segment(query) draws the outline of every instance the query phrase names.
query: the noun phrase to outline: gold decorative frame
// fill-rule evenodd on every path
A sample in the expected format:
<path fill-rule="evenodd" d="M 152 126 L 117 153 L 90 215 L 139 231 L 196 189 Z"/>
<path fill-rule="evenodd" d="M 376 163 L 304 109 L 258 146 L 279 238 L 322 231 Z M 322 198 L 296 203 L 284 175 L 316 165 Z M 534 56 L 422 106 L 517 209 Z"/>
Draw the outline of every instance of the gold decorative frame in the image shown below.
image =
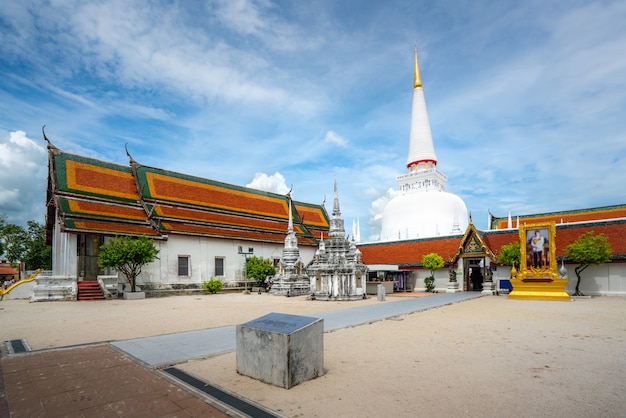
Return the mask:
<path fill-rule="evenodd" d="M 545 222 L 519 226 L 520 252 L 520 272 L 518 278 L 523 280 L 542 281 L 549 281 L 558 279 L 558 275 L 556 257 L 556 228 L 554 222 Z M 537 252 L 532 243 L 533 242 L 541 244 L 541 250 Z M 533 240 L 537 235 L 539 239 Z"/>

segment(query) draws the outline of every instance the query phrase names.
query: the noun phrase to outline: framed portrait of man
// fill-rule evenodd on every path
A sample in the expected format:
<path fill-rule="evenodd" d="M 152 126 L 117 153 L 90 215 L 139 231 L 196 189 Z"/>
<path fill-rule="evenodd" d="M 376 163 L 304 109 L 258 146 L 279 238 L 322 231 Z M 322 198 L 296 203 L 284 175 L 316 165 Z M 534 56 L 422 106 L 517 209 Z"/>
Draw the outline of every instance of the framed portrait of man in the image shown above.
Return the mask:
<path fill-rule="evenodd" d="M 522 277 L 535 278 L 550 278 L 556 275 L 556 266 L 555 225 L 552 221 L 548 223 L 539 223 L 520 226 L 519 230 L 520 238 L 520 250 L 521 254 L 520 272 Z"/>

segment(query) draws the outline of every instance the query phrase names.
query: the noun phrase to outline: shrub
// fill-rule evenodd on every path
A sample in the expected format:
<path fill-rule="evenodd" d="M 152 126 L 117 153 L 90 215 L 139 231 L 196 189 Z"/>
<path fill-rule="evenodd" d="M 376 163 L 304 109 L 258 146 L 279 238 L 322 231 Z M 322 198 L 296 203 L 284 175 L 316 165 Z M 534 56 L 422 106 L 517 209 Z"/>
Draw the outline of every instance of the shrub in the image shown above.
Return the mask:
<path fill-rule="evenodd" d="M 426 288 L 426 291 L 431 292 L 433 292 L 435 288 L 435 279 L 433 276 L 429 276 L 424 279 L 424 283 Z"/>
<path fill-rule="evenodd" d="M 265 259 L 261 257 L 252 256 L 246 260 L 246 275 L 247 279 L 256 279 L 256 285 L 260 287 L 265 287 L 265 279 L 269 276 L 274 276 L 276 273 L 276 269 L 271 259 Z"/>
<path fill-rule="evenodd" d="M 208 281 L 203 282 L 203 286 L 206 292 L 210 294 L 215 294 L 223 289 L 224 284 L 221 280 L 213 278 L 212 278 Z"/>

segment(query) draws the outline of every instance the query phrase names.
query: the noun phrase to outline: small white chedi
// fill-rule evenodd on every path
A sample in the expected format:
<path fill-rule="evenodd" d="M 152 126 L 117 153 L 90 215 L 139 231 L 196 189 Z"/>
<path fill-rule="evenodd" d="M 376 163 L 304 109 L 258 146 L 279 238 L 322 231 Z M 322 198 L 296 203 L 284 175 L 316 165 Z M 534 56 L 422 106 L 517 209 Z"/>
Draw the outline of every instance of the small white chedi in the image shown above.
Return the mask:
<path fill-rule="evenodd" d="M 313 260 L 307 265 L 306 271 L 311 281 L 311 298 L 319 300 L 353 300 L 366 298 L 366 284 L 368 272 L 368 267 L 363 264 L 360 251 L 357 247 L 354 235 L 350 241 L 345 235 L 344 221 L 340 211 L 336 179 L 334 185 L 334 194 L 333 209 L 330 223 L 328 243 L 321 239 Z"/>

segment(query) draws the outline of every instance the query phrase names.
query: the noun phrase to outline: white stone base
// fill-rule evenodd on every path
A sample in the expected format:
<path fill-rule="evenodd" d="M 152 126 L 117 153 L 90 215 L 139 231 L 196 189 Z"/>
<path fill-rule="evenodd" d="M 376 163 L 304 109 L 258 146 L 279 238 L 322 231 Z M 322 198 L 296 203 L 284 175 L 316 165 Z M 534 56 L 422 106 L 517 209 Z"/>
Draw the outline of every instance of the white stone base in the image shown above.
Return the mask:
<path fill-rule="evenodd" d="M 446 293 L 455 293 L 460 292 L 459 287 L 459 283 L 457 282 L 448 282 L 447 284 Z"/>
<path fill-rule="evenodd" d="M 145 299 L 145 292 L 124 292 L 123 295 L 123 299 L 130 300 L 134 300 Z"/>
<path fill-rule="evenodd" d="M 75 277 L 59 276 L 47 276 L 39 275 L 34 280 L 34 285 L 32 288 L 32 295 L 30 299 L 31 302 L 50 301 L 72 301 L 77 300 L 77 285 Z"/>
<path fill-rule="evenodd" d="M 495 283 L 493 282 L 483 282 L 482 285 L 483 288 L 481 293 L 484 294 L 489 294 L 494 295 L 495 293 Z"/>

